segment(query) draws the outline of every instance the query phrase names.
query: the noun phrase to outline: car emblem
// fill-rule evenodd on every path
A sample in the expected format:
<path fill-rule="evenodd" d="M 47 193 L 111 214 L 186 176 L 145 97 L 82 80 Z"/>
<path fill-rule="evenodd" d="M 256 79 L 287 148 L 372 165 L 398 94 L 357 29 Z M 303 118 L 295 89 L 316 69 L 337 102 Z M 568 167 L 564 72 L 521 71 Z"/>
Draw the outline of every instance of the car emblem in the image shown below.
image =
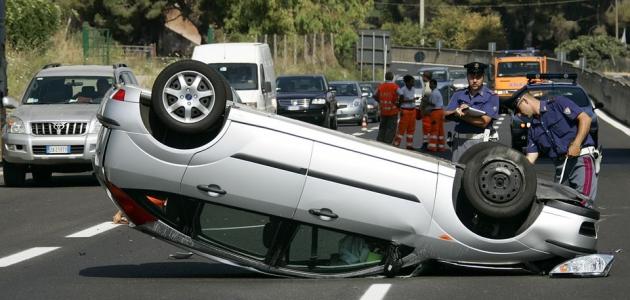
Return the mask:
<path fill-rule="evenodd" d="M 53 122 L 52 124 L 54 129 L 56 130 L 56 134 L 59 135 L 60 135 L 62 130 L 66 127 L 68 123 L 66 122 Z"/>

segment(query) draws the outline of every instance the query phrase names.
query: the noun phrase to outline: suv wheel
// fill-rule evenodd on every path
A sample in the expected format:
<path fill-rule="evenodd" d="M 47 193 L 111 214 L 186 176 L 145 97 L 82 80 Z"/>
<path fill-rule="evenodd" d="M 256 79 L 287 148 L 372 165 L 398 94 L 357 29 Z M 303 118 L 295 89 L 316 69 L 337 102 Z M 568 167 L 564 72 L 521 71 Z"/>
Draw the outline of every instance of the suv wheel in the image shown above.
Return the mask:
<path fill-rule="evenodd" d="M 52 171 L 50 169 L 43 167 L 34 167 L 32 170 L 32 174 L 33 180 L 37 183 L 45 182 L 50 180 L 52 175 Z"/>
<path fill-rule="evenodd" d="M 185 134 L 197 134 L 209 130 L 221 117 L 224 113 L 228 90 L 221 75 L 209 66 L 198 61 L 188 60 L 182 60 L 169 65 L 158 75 L 152 88 L 151 107 L 157 117 L 168 129 Z"/>
<path fill-rule="evenodd" d="M 10 163 L 3 160 L 3 174 L 5 186 L 12 187 L 16 187 L 23 186 L 25 182 L 26 166 L 24 165 Z"/>

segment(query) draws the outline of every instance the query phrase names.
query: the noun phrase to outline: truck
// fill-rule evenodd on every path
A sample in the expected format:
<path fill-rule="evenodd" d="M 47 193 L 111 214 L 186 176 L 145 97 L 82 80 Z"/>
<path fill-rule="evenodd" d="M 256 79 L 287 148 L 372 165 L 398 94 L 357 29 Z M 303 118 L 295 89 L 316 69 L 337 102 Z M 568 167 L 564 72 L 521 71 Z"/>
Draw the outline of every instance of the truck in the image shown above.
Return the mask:
<path fill-rule="evenodd" d="M 547 72 L 547 60 L 545 56 L 539 56 L 535 50 L 510 50 L 498 54 L 494 59 L 493 64 L 493 80 L 495 92 L 499 95 L 500 101 L 504 101 L 512 97 L 514 93 L 528 83 L 527 74 L 538 74 Z"/>

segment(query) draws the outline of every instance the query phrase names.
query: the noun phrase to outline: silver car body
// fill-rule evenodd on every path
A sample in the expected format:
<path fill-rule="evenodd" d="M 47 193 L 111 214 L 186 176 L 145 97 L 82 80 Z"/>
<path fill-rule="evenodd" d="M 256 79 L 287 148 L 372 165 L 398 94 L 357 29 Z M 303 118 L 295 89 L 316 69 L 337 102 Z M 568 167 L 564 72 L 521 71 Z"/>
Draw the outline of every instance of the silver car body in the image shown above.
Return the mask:
<path fill-rule="evenodd" d="M 143 120 L 140 99 L 149 93 L 134 87 L 124 87 L 126 94 L 125 102 L 109 100 L 101 105 L 99 118 L 106 126 L 101 130 L 94 163 L 97 177 L 104 186 L 115 186 L 121 189 L 166 191 L 217 204 L 237 207 L 294 221 L 377 238 L 414 248 L 403 260 L 405 266 L 417 265 L 428 259 L 475 265 L 506 266 L 558 257 L 572 257 L 584 250 L 596 249 L 597 234 L 587 236 L 578 233 L 585 223 L 594 224 L 595 220 L 544 200 L 564 198 L 552 188 L 538 188 L 540 201 L 539 211 L 518 234 L 510 238 L 494 239 L 479 236 L 466 227 L 457 216 L 454 197 L 462 167 L 445 160 L 397 148 L 308 124 L 273 114 L 257 111 L 229 101 L 221 130 L 211 141 L 193 149 L 174 149 L 159 142 L 148 131 Z M 273 266 L 219 246 L 209 245 L 159 219 L 153 219 L 138 225 L 134 228 L 214 260 L 276 275 L 325 278 L 377 274 L 383 272 L 383 265 L 348 273 L 326 274 L 295 270 L 288 267 Z M 340 217 L 335 219 L 314 216 L 309 209 L 328 208 Z M 216 193 L 200 191 L 198 186 L 210 184 L 218 186 L 228 192 L 223 196 Z M 115 205 L 121 205 L 107 191 Z"/>
<path fill-rule="evenodd" d="M 338 105 L 337 114 L 337 120 L 340 122 L 362 122 L 363 117 L 367 117 L 367 97 L 362 95 L 362 90 L 357 81 L 332 81 L 328 84 L 336 90 L 336 97 Z M 351 87 L 355 87 L 352 90 Z"/>
<path fill-rule="evenodd" d="M 18 117 L 24 124 L 26 133 L 9 133 L 6 125 L 3 129 L 3 142 L 4 148 L 2 154 L 4 160 L 11 163 L 23 165 L 68 165 L 81 164 L 91 168 L 91 160 L 95 153 L 96 141 L 100 125 L 96 118 L 96 114 L 100 101 L 89 104 L 34 104 L 32 99 L 25 99 L 29 95 L 25 95 L 21 105 L 12 112 L 11 117 Z M 43 69 L 34 77 L 33 81 L 49 77 L 61 78 L 78 76 L 93 77 L 107 77 L 111 82 L 137 84 L 131 70 L 122 65 L 111 66 L 91 65 L 82 65 L 78 66 L 52 66 Z M 56 146 L 61 146 L 64 153 L 52 153 Z"/>

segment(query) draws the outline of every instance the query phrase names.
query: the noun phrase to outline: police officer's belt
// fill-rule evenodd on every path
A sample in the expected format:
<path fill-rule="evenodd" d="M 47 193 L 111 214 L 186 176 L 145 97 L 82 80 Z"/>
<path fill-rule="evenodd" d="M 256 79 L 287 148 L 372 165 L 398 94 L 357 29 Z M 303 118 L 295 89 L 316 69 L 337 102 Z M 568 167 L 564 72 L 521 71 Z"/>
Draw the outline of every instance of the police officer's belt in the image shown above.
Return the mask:
<path fill-rule="evenodd" d="M 470 134 L 462 133 L 457 133 L 456 136 L 457 138 L 466 139 L 483 139 L 484 137 L 484 133 L 468 133 Z"/>

